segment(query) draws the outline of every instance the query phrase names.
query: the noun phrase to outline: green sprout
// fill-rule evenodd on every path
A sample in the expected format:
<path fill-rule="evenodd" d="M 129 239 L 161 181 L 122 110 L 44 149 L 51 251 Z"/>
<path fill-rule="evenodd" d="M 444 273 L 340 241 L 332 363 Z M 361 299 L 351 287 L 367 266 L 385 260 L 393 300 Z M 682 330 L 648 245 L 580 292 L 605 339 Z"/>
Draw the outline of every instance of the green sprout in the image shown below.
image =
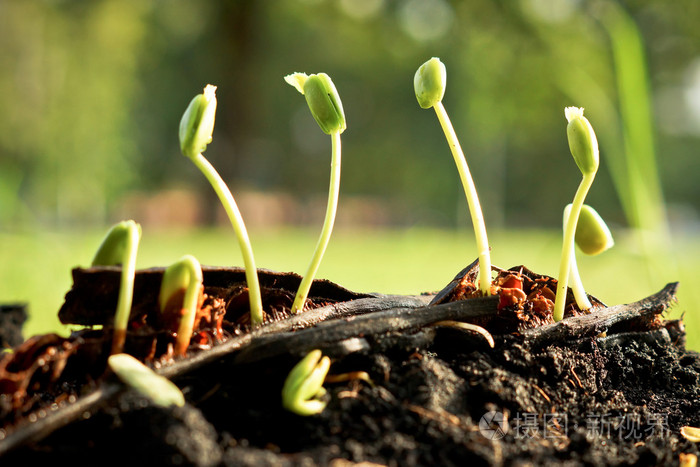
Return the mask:
<path fill-rule="evenodd" d="M 592 256 L 597 255 L 611 248 L 615 244 L 611 233 L 605 222 L 595 209 L 585 203 L 582 207 L 577 225 L 575 236 L 575 243 L 583 253 Z M 582 311 L 593 308 L 583 286 L 578 269 L 575 252 L 571 252 L 571 259 L 570 276 L 571 288 L 578 306 Z M 564 226 L 567 225 L 571 210 L 573 204 L 568 204 L 564 211 Z"/>
<path fill-rule="evenodd" d="M 481 293 L 486 296 L 490 295 L 491 277 L 491 266 L 490 251 L 485 224 L 476 189 L 463 152 L 451 122 L 442 102 L 446 86 L 446 68 L 439 58 L 433 57 L 418 68 L 414 78 L 414 88 L 416 97 L 421 108 L 434 108 L 454 158 L 465 193 L 469 209 L 477 243 L 479 262 L 479 282 Z"/>
<path fill-rule="evenodd" d="M 323 132 L 331 136 L 332 140 L 331 174 L 328 201 L 325 218 L 321 233 L 307 271 L 300 284 L 291 309 L 291 313 L 297 313 L 303 310 L 312 284 L 330 239 L 336 214 L 340 187 L 341 157 L 341 134 L 346 128 L 345 117 L 341 101 L 335 86 L 328 75 L 324 73 L 314 74 L 309 76 L 304 73 L 294 73 L 285 77 L 285 81 L 304 95 L 310 111 Z"/>
<path fill-rule="evenodd" d="M 184 396 L 180 390 L 176 385 L 166 378 L 157 374 L 151 369 L 132 356 L 127 354 L 120 353 L 112 355 L 108 358 L 108 365 L 120 380 L 151 400 L 155 404 L 162 407 L 178 406 L 179 407 L 184 406 L 185 402 Z"/>
<path fill-rule="evenodd" d="M 141 235 L 141 226 L 132 220 L 120 222 L 112 227 L 104 238 L 93 259 L 92 266 L 122 266 L 120 286 L 117 307 L 114 320 L 114 332 L 111 350 L 111 354 L 119 353 L 123 350 L 132 303 L 137 251 Z"/>
<path fill-rule="evenodd" d="M 214 189 L 226 211 L 238 240 L 244 261 L 246 278 L 249 294 L 251 325 L 256 328 L 263 323 L 263 314 L 261 293 L 252 249 L 242 217 L 235 201 L 229 189 L 219 174 L 202 154 L 212 139 L 217 102 L 215 94 L 216 87 L 208 84 L 202 93 L 194 97 L 182 117 L 179 129 L 179 136 L 182 153 L 191 159 L 194 163 L 204 174 Z"/>
<path fill-rule="evenodd" d="M 560 321 L 563 317 L 568 287 L 569 277 L 574 250 L 575 235 L 579 218 L 585 198 L 594 180 L 599 164 L 599 153 L 597 139 L 590 123 L 583 115 L 583 108 L 567 107 L 564 112 L 568 121 L 567 134 L 570 151 L 582 174 L 582 179 L 576 192 L 564 230 L 564 236 L 553 317 L 554 321 Z"/>
<path fill-rule="evenodd" d="M 189 345 L 197 312 L 200 308 L 203 289 L 203 278 L 201 266 L 197 259 L 190 255 L 186 255 L 171 265 L 164 271 L 158 300 L 161 313 L 173 313 L 180 318 L 176 339 L 174 351 L 176 355 L 184 355 Z"/>
<path fill-rule="evenodd" d="M 323 411 L 328 402 L 320 400 L 326 392 L 322 385 L 330 367 L 330 359 L 326 356 L 322 357 L 322 352 L 318 349 L 310 352 L 298 363 L 293 367 L 285 381 L 282 391 L 282 403 L 284 408 L 299 415 L 308 416 L 317 414 Z"/>

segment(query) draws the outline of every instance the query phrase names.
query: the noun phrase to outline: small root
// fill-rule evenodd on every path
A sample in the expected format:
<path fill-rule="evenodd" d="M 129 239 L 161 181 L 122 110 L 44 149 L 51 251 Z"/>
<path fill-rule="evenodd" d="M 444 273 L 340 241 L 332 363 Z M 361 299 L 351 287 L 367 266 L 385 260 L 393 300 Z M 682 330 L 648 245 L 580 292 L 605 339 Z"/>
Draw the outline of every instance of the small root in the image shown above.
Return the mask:
<path fill-rule="evenodd" d="M 477 333 L 484 337 L 488 343 L 491 348 L 494 348 L 495 346 L 494 340 L 492 336 L 487 330 L 480 326 L 474 324 L 456 321 L 446 320 L 434 323 L 433 326 L 446 327 L 450 327 Z"/>

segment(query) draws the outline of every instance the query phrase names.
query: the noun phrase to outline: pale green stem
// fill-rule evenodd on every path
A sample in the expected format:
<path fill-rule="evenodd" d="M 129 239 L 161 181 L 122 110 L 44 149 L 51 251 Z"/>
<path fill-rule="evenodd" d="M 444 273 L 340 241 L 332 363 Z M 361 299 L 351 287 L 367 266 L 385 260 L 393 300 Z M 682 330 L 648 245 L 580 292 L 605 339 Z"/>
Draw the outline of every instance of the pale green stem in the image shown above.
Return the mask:
<path fill-rule="evenodd" d="M 485 224 L 476 189 L 472 178 L 464 155 L 450 120 L 441 101 L 434 106 L 435 110 L 448 142 L 455 161 L 466 196 L 471 216 L 472 223 L 474 227 L 478 251 L 479 263 L 479 283 L 482 294 L 486 295 L 490 295 L 491 276 L 491 265 L 490 252 Z"/>
<path fill-rule="evenodd" d="M 323 228 L 307 271 L 301 282 L 292 306 L 291 313 L 297 313 L 303 310 L 308 295 L 315 276 L 330 239 L 335 219 L 340 188 L 341 160 L 341 143 L 340 132 L 335 132 L 331 134 L 332 138 L 332 150 L 331 173 L 327 208 Z"/>
<path fill-rule="evenodd" d="M 592 184 L 595 177 L 595 172 L 589 174 L 585 174 L 576 192 L 564 232 L 561 261 L 559 270 L 557 290 L 553 315 L 554 321 L 559 321 L 563 318 L 568 288 L 568 282 L 576 230 L 579 216 L 586 196 Z"/>
<path fill-rule="evenodd" d="M 579 309 L 584 311 L 593 307 L 586 293 L 582 283 L 578 269 L 575 251 L 571 252 L 570 282 L 570 286 L 572 290 Z"/>
<path fill-rule="evenodd" d="M 204 174 L 214 189 L 222 203 L 230 220 L 239 243 L 244 262 L 246 279 L 249 291 L 249 297 L 251 325 L 255 328 L 263 323 L 263 312 L 261 294 L 255 262 L 252 249 L 244 222 L 236 203 L 228 187 L 215 169 L 201 153 L 192 159 L 195 164 Z"/>
<path fill-rule="evenodd" d="M 175 353 L 180 355 L 184 355 L 189 345 L 193 331 L 194 322 L 197 314 L 202 284 L 201 269 L 199 265 L 189 261 L 187 264 L 188 268 L 189 282 L 184 296 L 183 303 L 184 314 L 181 318 L 177 333 Z"/>
<path fill-rule="evenodd" d="M 330 365 L 330 358 L 326 356 L 321 358 L 321 351 L 313 351 L 291 370 L 283 386 L 282 393 L 283 406 L 289 410 L 299 415 L 306 416 L 314 415 L 323 411 L 327 403 L 319 399 L 325 395 L 326 391 L 322 385 L 327 375 Z"/>
<path fill-rule="evenodd" d="M 137 251 L 140 238 L 137 228 L 129 228 L 128 235 L 124 251 L 126 257 L 122 265 L 118 302 L 114 320 L 114 329 L 111 354 L 121 353 L 125 342 L 128 323 L 133 297 L 133 288 L 135 277 Z"/>

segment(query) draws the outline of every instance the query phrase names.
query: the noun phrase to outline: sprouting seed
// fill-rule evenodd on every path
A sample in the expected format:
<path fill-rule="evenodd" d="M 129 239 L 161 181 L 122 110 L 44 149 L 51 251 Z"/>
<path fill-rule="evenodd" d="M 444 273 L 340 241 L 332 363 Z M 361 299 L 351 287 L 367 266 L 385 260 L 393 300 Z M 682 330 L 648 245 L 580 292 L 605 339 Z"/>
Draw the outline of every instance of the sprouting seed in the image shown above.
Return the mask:
<path fill-rule="evenodd" d="M 593 182 L 599 166 L 599 153 L 597 139 L 590 123 L 583 115 L 583 108 L 567 107 L 565 111 L 565 116 L 568 121 L 567 130 L 567 137 L 571 153 L 582 174 L 582 179 L 576 192 L 568 218 L 564 228 L 564 235 L 553 317 L 554 321 L 558 321 L 563 318 L 574 247 L 575 237 L 578 221 L 585 198 Z"/>
<path fill-rule="evenodd" d="M 127 220 L 114 225 L 105 236 L 92 261 L 92 266 L 122 266 L 120 284 L 117 307 L 114 320 L 114 327 L 111 354 L 121 353 L 124 346 L 133 297 L 137 252 L 141 234 L 141 226 L 132 220 Z"/>
<path fill-rule="evenodd" d="M 583 204 L 577 225 L 575 237 L 575 243 L 584 254 L 591 255 L 597 255 L 611 248 L 614 244 L 611 232 L 605 222 L 595 209 L 588 205 Z M 570 278 L 570 285 L 579 309 L 583 311 L 590 309 L 592 306 L 583 286 L 577 264 L 575 250 L 571 255 Z M 564 226 L 567 225 L 572 205 L 568 204 L 564 211 Z"/>
<path fill-rule="evenodd" d="M 168 267 L 164 272 L 161 284 L 158 301 L 161 313 L 173 313 L 180 317 L 174 350 L 175 354 L 181 356 L 185 354 L 192 336 L 196 313 L 200 309 L 203 296 L 203 278 L 201 266 L 198 260 L 193 255 L 186 255 Z"/>
<path fill-rule="evenodd" d="M 322 356 L 322 352 L 318 349 L 310 352 L 298 363 L 293 367 L 285 381 L 282 391 L 282 401 L 283 407 L 299 415 L 307 416 L 317 414 L 323 411 L 327 403 L 320 399 L 327 393 L 322 386 L 330 366 L 330 359 L 326 356 Z"/>
<path fill-rule="evenodd" d="M 323 73 L 308 75 L 301 73 L 293 73 L 285 77 L 285 81 L 304 95 L 308 106 L 314 118 L 323 132 L 332 137 L 331 174 L 327 207 L 323 227 L 309 266 L 299 286 L 291 309 L 291 313 L 297 313 L 303 310 L 311 287 L 330 239 L 336 215 L 340 188 L 341 160 L 341 134 L 346 128 L 346 122 L 342 104 L 336 88 L 329 76 Z"/>
<path fill-rule="evenodd" d="M 449 117 L 442 102 L 446 87 L 446 67 L 438 58 L 433 57 L 418 68 L 414 78 L 414 91 L 420 107 L 425 109 L 434 108 L 454 158 L 465 193 L 469 209 L 477 243 L 479 262 L 479 287 L 482 294 L 487 296 L 491 294 L 491 264 L 490 251 L 485 224 L 477 192 L 465 157 Z"/>
<path fill-rule="evenodd" d="M 229 189 L 221 177 L 211 164 L 202 154 L 212 139 L 217 103 L 215 92 L 217 87 L 208 84 L 202 93 L 194 97 L 182 117 L 179 130 L 179 136 L 182 153 L 193 161 L 196 166 L 200 169 L 213 187 L 227 213 L 236 235 L 243 257 L 249 297 L 251 325 L 255 328 L 263 323 L 263 311 L 261 294 L 257 272 L 251 245 L 243 219 L 236 203 Z"/>
<path fill-rule="evenodd" d="M 143 395 L 147 397 L 155 404 L 162 407 L 176 406 L 180 407 L 185 405 L 185 399 L 183 394 L 175 384 L 166 378 L 155 373 L 154 371 L 132 356 L 124 353 L 111 355 L 108 359 L 108 365 L 120 380 Z"/>

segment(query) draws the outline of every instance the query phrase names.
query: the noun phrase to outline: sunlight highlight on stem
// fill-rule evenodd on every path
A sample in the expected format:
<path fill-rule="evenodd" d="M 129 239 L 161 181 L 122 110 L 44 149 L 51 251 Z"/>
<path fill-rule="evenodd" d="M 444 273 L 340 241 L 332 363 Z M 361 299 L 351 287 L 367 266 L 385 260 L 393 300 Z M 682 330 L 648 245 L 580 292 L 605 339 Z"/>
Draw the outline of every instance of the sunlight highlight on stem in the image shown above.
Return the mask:
<path fill-rule="evenodd" d="M 569 275 L 574 249 L 574 245 L 576 229 L 580 213 L 586 196 L 595 178 L 596 171 L 590 173 L 584 174 L 575 195 L 572 206 L 564 233 L 561 261 L 559 270 L 557 290 L 553 315 L 554 321 L 559 321 L 563 318 L 568 288 Z"/>
<path fill-rule="evenodd" d="M 341 162 L 341 143 L 340 130 L 331 134 L 332 140 L 332 148 L 331 175 L 327 208 L 323 227 L 308 269 L 301 282 L 292 306 L 292 313 L 297 313 L 303 310 L 307 298 L 311 287 L 330 239 L 333 228 L 336 215 L 340 186 Z"/>
<path fill-rule="evenodd" d="M 476 189 L 462 150 L 453 127 L 442 102 L 438 102 L 433 106 L 449 144 L 454 159 L 465 191 L 477 243 L 479 262 L 479 284 L 481 292 L 485 295 L 490 295 L 491 275 L 491 264 L 489 244 L 482 212 Z"/>
<path fill-rule="evenodd" d="M 236 203 L 229 189 L 218 173 L 201 153 L 191 158 L 196 166 L 204 173 L 220 199 L 226 211 L 238 240 L 243 258 L 245 269 L 246 280 L 249 291 L 250 314 L 251 324 L 255 328 L 263 323 L 263 312 L 262 301 L 258 277 L 252 249 L 244 222 Z"/>
<path fill-rule="evenodd" d="M 578 268 L 575 252 L 571 251 L 571 263 L 569 280 L 571 288 L 578 306 L 582 310 L 587 310 L 593 307 L 585 291 Z M 572 251 L 575 248 L 572 244 Z"/>

